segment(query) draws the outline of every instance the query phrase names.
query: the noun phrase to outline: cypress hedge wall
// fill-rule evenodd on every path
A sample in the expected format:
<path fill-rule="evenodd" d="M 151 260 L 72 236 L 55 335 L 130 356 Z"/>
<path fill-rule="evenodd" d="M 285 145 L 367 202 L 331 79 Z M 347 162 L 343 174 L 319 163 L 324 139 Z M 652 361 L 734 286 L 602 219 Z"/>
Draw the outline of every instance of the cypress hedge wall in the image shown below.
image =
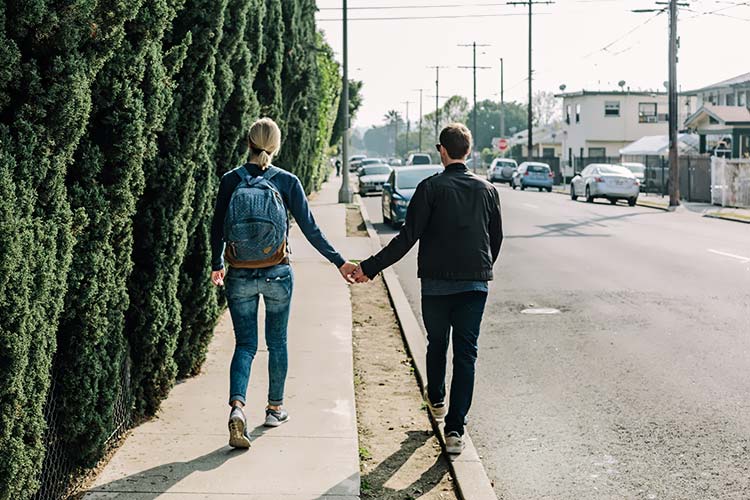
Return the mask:
<path fill-rule="evenodd" d="M 278 164 L 298 175 L 309 191 L 319 186 L 326 173 L 325 151 L 330 141 L 339 99 L 340 75 L 331 50 L 316 29 L 314 0 L 68 0 L 15 1 L 0 3 L 0 500 L 30 498 L 38 488 L 45 453 L 46 409 L 53 408 L 58 442 L 63 442 L 67 461 L 85 469 L 100 459 L 114 430 L 124 423 L 114 410 L 115 403 L 132 397 L 132 422 L 153 415 L 177 378 L 199 373 L 223 303 L 209 282 L 210 256 L 208 228 L 219 175 L 246 160 L 248 126 L 262 114 L 278 120 L 285 138 Z"/>

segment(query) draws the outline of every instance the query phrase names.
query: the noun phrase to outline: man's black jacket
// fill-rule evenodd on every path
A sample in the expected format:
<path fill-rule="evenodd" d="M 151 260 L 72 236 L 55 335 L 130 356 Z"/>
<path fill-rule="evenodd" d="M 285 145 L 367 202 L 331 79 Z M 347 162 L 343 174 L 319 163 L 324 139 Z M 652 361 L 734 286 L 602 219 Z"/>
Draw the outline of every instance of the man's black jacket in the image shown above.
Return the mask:
<path fill-rule="evenodd" d="M 464 164 L 456 163 L 446 167 L 445 171 L 422 181 L 417 187 L 408 208 L 405 223 L 398 235 L 376 255 L 361 263 L 362 271 L 371 279 L 384 269 L 401 259 L 419 239 L 418 274 L 420 278 L 455 280 L 493 280 L 493 263 L 498 259 L 503 236 L 499 195 L 494 186 L 469 172 Z"/>

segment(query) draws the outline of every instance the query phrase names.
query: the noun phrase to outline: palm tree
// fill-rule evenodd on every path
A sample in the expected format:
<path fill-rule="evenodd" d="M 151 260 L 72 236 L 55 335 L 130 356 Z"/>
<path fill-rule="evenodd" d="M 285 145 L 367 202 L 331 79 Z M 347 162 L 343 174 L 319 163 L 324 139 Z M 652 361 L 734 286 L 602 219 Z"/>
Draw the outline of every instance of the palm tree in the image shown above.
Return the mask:
<path fill-rule="evenodd" d="M 397 155 L 398 137 L 398 129 L 399 123 L 402 119 L 399 112 L 396 110 L 389 110 L 384 116 L 384 120 L 386 124 L 394 127 L 394 157 L 398 156 Z"/>

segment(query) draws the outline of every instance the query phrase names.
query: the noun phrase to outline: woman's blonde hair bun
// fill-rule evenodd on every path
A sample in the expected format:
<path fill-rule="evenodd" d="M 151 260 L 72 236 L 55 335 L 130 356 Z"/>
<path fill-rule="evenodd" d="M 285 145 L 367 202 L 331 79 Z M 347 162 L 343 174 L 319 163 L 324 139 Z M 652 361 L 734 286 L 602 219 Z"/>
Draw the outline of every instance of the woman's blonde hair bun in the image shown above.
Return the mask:
<path fill-rule="evenodd" d="M 281 143 L 281 132 L 277 124 L 271 119 L 266 117 L 258 120 L 252 124 L 249 134 L 249 141 L 253 156 L 257 158 L 257 162 L 261 168 L 266 169 L 271 163 L 274 156 L 278 153 Z"/>

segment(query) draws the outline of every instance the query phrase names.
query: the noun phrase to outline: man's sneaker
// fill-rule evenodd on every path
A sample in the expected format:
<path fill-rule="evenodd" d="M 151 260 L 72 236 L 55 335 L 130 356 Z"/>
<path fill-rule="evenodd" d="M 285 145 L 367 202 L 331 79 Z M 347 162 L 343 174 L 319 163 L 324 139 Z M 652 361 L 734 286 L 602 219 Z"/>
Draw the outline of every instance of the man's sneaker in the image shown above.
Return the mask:
<path fill-rule="evenodd" d="M 243 412 L 241 408 L 236 406 L 231 410 L 228 424 L 230 436 L 229 445 L 234 448 L 241 448 L 245 449 L 251 446 L 250 436 L 247 430 L 246 420 Z"/>
<path fill-rule="evenodd" d="M 448 409 L 444 401 L 442 402 L 433 404 L 430 400 L 427 389 L 427 385 L 425 385 L 424 392 L 424 399 L 428 406 L 432 415 L 436 420 L 441 421 L 444 419 L 447 414 Z"/>
<path fill-rule="evenodd" d="M 461 435 L 456 431 L 452 431 L 447 434 L 445 438 L 446 444 L 446 452 L 449 454 L 461 454 L 465 447 L 465 443 Z"/>
<path fill-rule="evenodd" d="M 277 427 L 288 421 L 289 417 L 288 412 L 283 408 L 279 410 L 266 409 L 266 417 L 264 425 L 266 427 Z"/>

